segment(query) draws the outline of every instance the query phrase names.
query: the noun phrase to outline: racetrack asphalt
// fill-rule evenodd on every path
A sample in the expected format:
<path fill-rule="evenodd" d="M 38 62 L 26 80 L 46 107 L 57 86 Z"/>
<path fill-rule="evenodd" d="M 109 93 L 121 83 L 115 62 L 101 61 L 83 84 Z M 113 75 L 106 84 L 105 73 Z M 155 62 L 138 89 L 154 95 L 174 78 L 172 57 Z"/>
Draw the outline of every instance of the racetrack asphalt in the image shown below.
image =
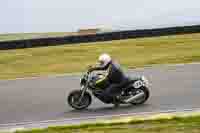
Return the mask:
<path fill-rule="evenodd" d="M 65 104 L 66 100 L 66 95 L 72 90 L 80 88 L 79 84 L 79 80 L 80 76 L 68 76 L 46 77 L 41 77 L 32 79 L 8 80 L 0 80 L 0 127 L 5 124 L 19 123 L 26 122 L 36 122 L 48 120 L 71 119 L 92 117 L 110 115 L 116 115 L 134 113 L 148 112 L 152 112 L 170 110 L 176 110 L 187 109 L 200 108 L 200 64 L 184 64 L 186 65 L 163 66 L 150 67 L 132 70 L 128 71 L 128 75 L 132 76 L 145 75 L 148 79 L 150 83 L 150 91 L 151 93 L 150 98 L 144 105 L 136 106 L 126 106 L 124 105 L 118 108 L 113 108 L 113 105 L 107 105 L 102 103 L 98 100 L 93 97 L 93 102 L 91 106 L 86 110 L 80 111 L 76 111 L 71 108 Z"/>

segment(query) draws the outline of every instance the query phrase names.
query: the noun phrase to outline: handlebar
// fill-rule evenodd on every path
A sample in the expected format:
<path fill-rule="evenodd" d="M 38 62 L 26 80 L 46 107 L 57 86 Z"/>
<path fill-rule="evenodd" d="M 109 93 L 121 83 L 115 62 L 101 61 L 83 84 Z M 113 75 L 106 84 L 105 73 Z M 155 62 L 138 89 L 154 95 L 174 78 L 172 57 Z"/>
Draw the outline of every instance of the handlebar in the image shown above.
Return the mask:
<path fill-rule="evenodd" d="M 86 74 L 89 75 L 91 72 L 87 70 Z"/>

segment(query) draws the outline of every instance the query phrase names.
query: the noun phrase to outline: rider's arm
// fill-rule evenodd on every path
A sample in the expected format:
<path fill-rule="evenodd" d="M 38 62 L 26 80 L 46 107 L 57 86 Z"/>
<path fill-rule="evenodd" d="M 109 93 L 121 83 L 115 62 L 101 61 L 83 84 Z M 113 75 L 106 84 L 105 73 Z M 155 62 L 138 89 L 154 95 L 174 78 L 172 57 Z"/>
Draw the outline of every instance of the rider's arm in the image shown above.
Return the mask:
<path fill-rule="evenodd" d="M 106 70 L 109 66 L 109 64 L 105 65 L 107 66 L 102 66 L 98 65 L 94 66 L 89 69 L 90 72 L 98 70 Z"/>

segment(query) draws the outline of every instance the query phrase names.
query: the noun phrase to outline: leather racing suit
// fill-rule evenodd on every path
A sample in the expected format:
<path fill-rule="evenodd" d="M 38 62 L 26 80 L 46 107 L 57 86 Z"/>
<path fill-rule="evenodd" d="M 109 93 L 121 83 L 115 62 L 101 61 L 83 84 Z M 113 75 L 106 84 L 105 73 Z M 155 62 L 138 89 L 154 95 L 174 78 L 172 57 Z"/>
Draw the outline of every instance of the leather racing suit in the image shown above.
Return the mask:
<path fill-rule="evenodd" d="M 126 82 L 128 79 L 124 73 L 121 69 L 120 65 L 115 61 L 113 61 L 109 62 L 106 66 L 99 66 L 93 67 L 89 69 L 90 72 L 98 70 L 106 70 L 107 72 L 106 76 L 102 79 L 99 79 L 101 80 L 96 82 L 105 82 L 106 79 L 109 83 L 109 85 L 106 89 L 105 87 L 105 91 L 103 91 L 102 96 L 104 100 L 105 103 L 111 103 L 114 99 L 115 96 L 120 93 L 122 88 L 126 83 Z"/>

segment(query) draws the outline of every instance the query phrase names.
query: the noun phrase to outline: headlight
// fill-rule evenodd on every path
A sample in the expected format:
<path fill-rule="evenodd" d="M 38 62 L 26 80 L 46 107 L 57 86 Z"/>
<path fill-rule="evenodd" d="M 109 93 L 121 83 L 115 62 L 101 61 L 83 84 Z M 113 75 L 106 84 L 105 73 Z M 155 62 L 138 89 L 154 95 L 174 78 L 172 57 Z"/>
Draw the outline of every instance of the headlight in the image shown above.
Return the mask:
<path fill-rule="evenodd" d="M 80 84 L 83 85 L 85 85 L 86 81 L 84 78 L 81 78 L 80 80 Z"/>

